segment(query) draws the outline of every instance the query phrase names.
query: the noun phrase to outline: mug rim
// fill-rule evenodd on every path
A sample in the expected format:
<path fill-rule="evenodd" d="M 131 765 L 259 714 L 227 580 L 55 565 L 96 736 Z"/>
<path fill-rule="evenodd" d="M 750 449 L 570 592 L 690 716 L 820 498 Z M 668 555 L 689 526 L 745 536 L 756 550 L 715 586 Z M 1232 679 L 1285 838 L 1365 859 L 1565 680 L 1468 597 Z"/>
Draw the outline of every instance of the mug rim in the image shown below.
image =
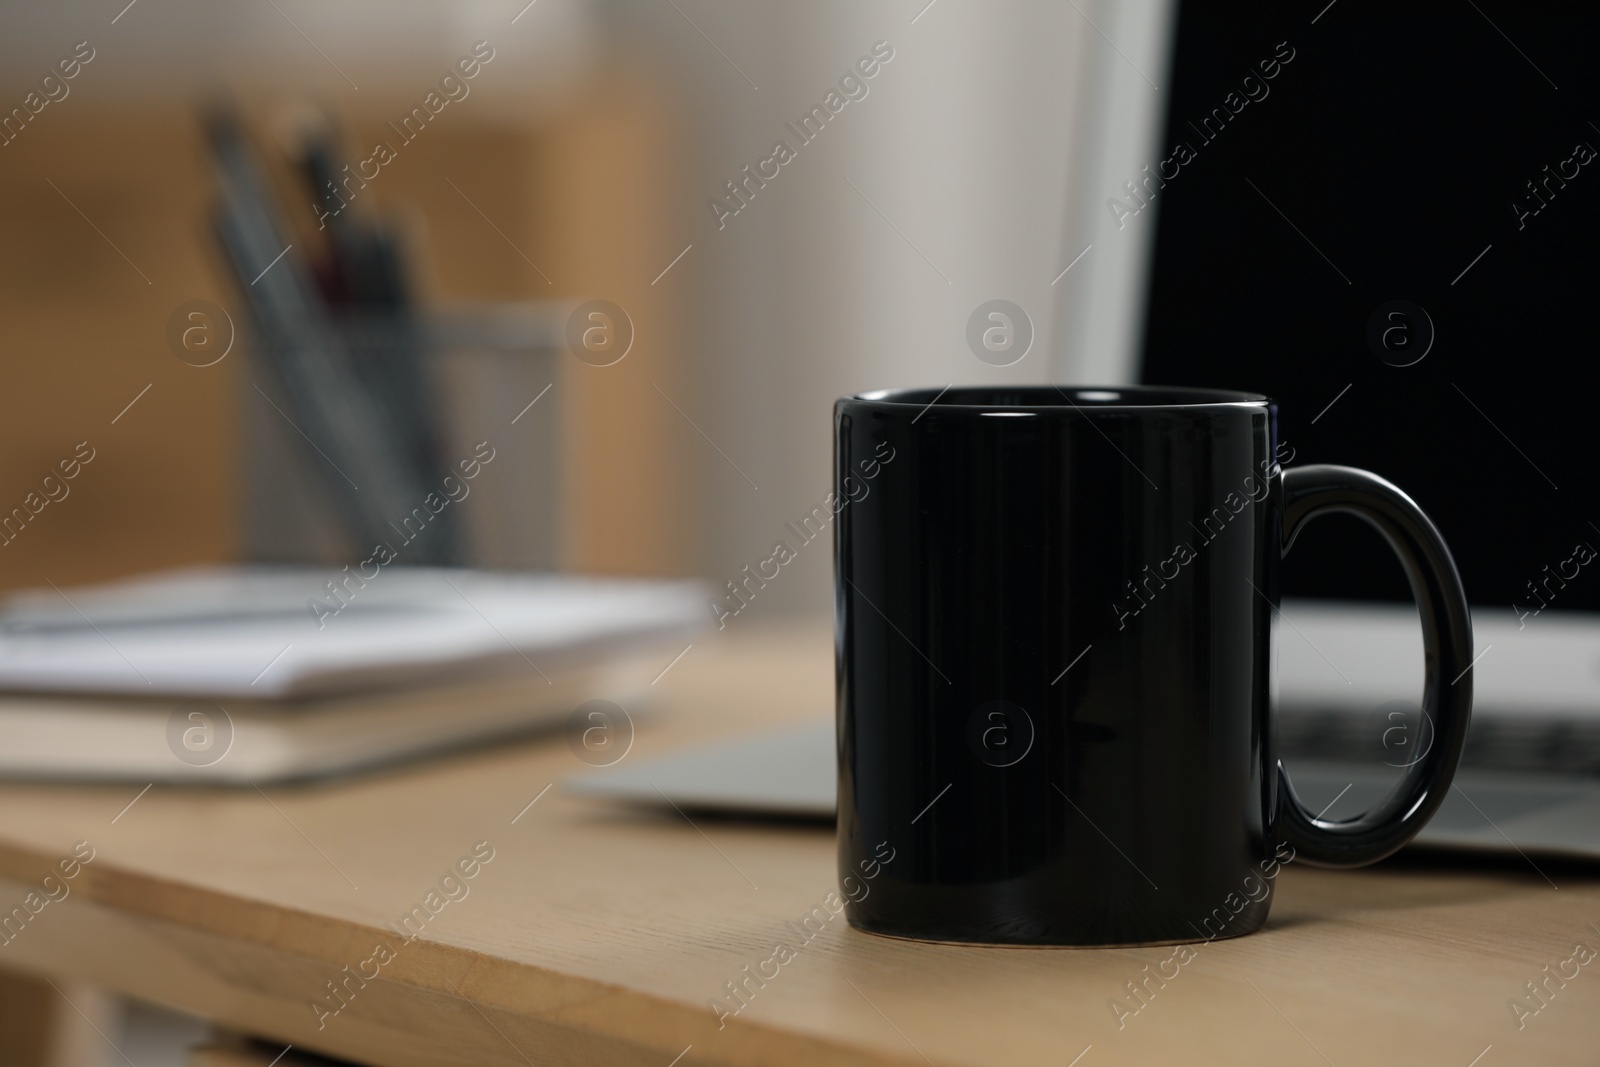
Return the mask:
<path fill-rule="evenodd" d="M 860 403 L 892 408 L 939 409 L 972 412 L 1074 411 L 1079 413 L 1177 411 L 1237 408 L 1263 408 L 1271 404 L 1269 396 L 1243 391 L 1185 386 L 1142 385 L 1080 385 L 1024 384 L 1020 385 L 972 385 L 869 390 L 840 398 L 840 403 Z"/>

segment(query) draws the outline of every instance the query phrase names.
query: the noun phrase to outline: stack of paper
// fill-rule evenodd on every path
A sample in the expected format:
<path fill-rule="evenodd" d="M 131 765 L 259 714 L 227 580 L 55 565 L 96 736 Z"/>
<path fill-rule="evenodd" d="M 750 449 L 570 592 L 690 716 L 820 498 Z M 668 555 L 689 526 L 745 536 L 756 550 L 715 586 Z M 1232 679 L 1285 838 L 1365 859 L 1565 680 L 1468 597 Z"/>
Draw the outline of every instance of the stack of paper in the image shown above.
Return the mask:
<path fill-rule="evenodd" d="M 591 699 L 625 700 L 638 693 L 705 622 L 704 591 L 694 583 L 374 566 L 337 572 L 277 567 L 232 567 L 183 570 L 87 589 L 29 591 L 9 598 L 0 612 L 0 775 L 15 777 L 96 777 L 241 782 L 320 775 L 381 763 L 563 720 L 577 706 Z"/>

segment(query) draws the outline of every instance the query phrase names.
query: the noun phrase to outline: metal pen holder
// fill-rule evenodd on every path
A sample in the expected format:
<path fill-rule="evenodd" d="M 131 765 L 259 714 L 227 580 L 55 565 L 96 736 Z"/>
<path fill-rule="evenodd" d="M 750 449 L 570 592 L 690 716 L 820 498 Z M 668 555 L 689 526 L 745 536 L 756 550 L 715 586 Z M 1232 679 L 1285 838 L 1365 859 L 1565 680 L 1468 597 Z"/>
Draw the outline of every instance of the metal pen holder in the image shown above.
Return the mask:
<path fill-rule="evenodd" d="M 406 545 L 435 509 L 455 508 L 450 520 L 458 547 L 455 562 L 490 569 L 554 569 L 559 565 L 560 437 L 559 352 L 567 306 L 553 301 L 459 307 L 425 313 L 412 329 L 423 337 L 421 366 L 442 475 L 448 470 L 456 480 L 436 487 L 437 497 L 418 499 L 413 510 L 398 509 L 391 522 L 396 538 L 388 543 L 400 563 L 408 563 Z M 360 491 L 361 471 L 329 473 L 327 458 L 294 422 L 263 361 L 247 354 L 249 373 L 241 383 L 242 443 L 241 557 L 248 561 L 340 566 L 370 556 L 374 546 L 355 543 L 330 493 Z M 387 326 L 381 320 L 339 324 L 353 350 L 382 354 Z"/>

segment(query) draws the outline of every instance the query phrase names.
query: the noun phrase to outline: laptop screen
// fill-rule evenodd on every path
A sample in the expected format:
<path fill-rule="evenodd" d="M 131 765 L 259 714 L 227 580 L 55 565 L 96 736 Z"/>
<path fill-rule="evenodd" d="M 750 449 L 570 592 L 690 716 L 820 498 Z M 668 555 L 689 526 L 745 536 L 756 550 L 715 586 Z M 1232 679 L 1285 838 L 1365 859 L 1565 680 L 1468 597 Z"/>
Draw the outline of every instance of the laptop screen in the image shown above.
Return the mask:
<path fill-rule="evenodd" d="M 1144 382 L 1252 389 L 1279 400 L 1281 435 L 1299 463 L 1336 463 L 1367 468 L 1398 483 L 1429 512 L 1451 546 L 1474 606 L 1517 613 L 1600 607 L 1600 507 L 1592 433 L 1600 423 L 1590 367 L 1598 351 L 1592 320 L 1600 258 L 1600 120 L 1594 42 L 1600 41 L 1600 9 L 1590 5 L 1537 8 L 1492 1 L 1397 6 L 1364 0 L 1180 6 L 1161 155 L 1106 207 L 1125 226 L 1157 224 L 1142 352 Z M 1410 599 L 1401 571 L 1380 538 L 1357 520 L 1337 515 L 1309 526 L 1287 562 L 1284 593 L 1332 598 Z"/>

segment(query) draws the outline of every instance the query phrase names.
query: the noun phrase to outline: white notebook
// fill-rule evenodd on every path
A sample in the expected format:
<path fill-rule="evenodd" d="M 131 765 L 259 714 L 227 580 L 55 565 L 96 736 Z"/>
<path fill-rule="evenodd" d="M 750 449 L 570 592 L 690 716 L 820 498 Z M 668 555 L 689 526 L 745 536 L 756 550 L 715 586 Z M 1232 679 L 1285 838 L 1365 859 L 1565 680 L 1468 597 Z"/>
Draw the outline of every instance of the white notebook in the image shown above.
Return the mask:
<path fill-rule="evenodd" d="M 636 714 L 652 677 L 706 624 L 705 591 L 697 583 L 394 568 L 361 585 L 345 576 L 297 568 L 225 567 L 182 570 L 86 589 L 30 591 L 0 605 L 0 777 L 235 784 L 316 777 L 380 765 L 562 723 L 582 704 L 603 699 Z"/>
<path fill-rule="evenodd" d="M 705 592 L 698 583 L 390 567 L 363 582 L 358 574 L 284 567 L 252 566 L 183 569 L 94 587 L 27 591 L 0 602 L 0 691 L 56 692 L 281 699 L 321 696 L 440 680 L 488 670 L 537 672 L 668 640 L 705 624 Z"/>

